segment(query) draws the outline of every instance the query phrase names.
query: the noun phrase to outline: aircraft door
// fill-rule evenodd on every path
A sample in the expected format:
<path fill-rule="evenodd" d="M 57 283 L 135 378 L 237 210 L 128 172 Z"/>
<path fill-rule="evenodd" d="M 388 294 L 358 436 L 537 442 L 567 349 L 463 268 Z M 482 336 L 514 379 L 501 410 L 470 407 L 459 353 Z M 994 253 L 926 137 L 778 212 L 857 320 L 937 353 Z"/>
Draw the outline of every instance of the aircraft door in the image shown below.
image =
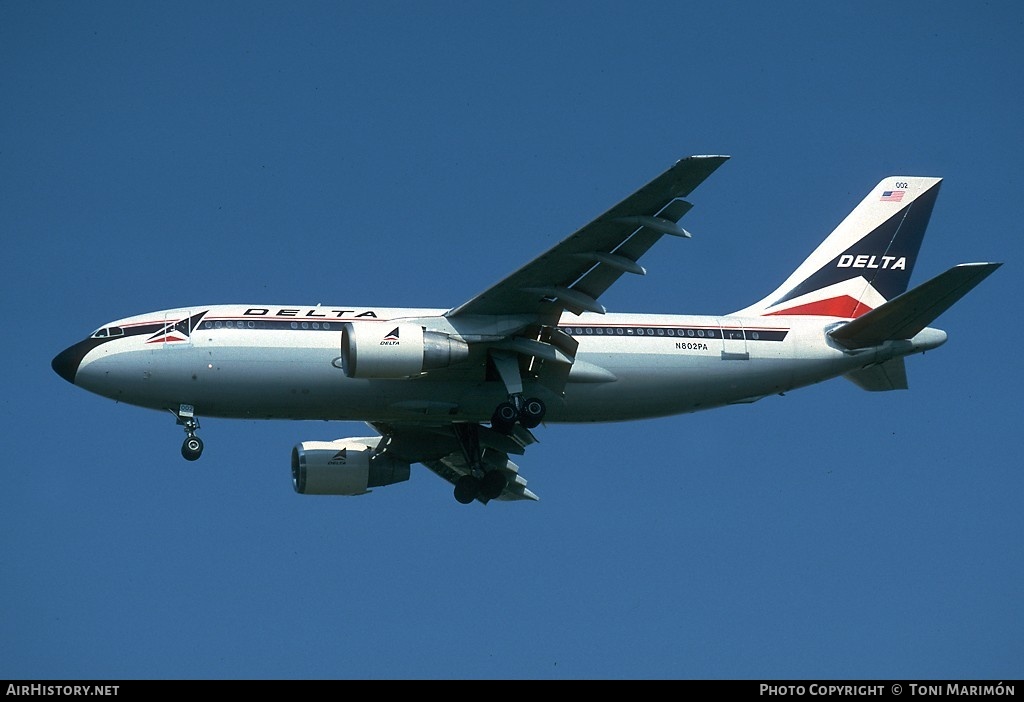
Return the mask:
<path fill-rule="evenodd" d="M 190 310 L 182 309 L 165 313 L 165 325 L 161 342 L 161 347 L 165 349 L 179 349 L 192 347 L 192 336 L 194 319 Z"/>
<path fill-rule="evenodd" d="M 747 349 L 745 334 L 745 330 L 739 320 L 727 318 L 720 318 L 719 323 L 723 341 L 722 356 L 722 360 L 749 360 L 749 353 Z"/>

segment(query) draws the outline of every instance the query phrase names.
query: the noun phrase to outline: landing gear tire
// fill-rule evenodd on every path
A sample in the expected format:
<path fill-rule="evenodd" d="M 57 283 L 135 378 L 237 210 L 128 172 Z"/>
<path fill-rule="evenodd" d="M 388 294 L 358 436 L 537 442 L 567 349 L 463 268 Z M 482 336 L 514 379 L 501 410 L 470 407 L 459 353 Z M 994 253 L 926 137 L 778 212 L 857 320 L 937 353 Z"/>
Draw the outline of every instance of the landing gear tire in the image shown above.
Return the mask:
<path fill-rule="evenodd" d="M 182 455 L 186 460 L 193 461 L 197 460 L 201 456 L 203 449 L 203 441 L 197 436 L 190 436 L 185 439 L 182 445 L 181 451 Z"/>
<path fill-rule="evenodd" d="M 519 420 L 523 427 L 530 429 L 534 428 L 540 424 L 546 412 L 546 406 L 539 398 L 529 398 L 524 402 L 520 418 Z"/>
<path fill-rule="evenodd" d="M 488 500 L 495 499 L 501 495 L 508 483 L 509 482 L 501 470 L 491 470 L 484 476 L 480 482 L 479 493 L 481 498 Z"/>
<path fill-rule="evenodd" d="M 497 406 L 492 416 L 491 422 L 491 426 L 494 430 L 504 434 L 510 433 L 514 427 L 516 422 L 519 418 L 519 414 L 514 405 L 509 402 L 503 402 Z"/>
<path fill-rule="evenodd" d="M 471 504 L 481 492 L 481 481 L 472 475 L 464 475 L 456 482 L 454 490 L 454 496 L 457 501 L 462 504 Z"/>

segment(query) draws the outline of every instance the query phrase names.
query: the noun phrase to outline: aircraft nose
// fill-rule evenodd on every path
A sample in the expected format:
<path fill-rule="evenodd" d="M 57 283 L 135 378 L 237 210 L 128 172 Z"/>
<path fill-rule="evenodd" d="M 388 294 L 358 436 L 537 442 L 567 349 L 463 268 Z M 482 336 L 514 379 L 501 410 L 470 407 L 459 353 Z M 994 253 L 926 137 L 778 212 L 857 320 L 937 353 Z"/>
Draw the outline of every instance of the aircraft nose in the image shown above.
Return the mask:
<path fill-rule="evenodd" d="M 66 349 L 53 358 L 51 365 L 54 371 L 60 376 L 70 383 L 74 384 L 77 372 L 84 354 L 81 352 L 80 345 L 77 344 Z"/>

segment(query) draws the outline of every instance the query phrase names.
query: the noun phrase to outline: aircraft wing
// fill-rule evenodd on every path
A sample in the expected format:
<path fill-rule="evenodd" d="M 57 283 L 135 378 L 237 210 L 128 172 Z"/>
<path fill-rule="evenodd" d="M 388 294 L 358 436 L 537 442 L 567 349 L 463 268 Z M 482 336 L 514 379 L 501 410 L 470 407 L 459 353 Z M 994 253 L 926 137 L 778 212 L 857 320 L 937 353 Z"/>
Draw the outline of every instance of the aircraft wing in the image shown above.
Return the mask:
<path fill-rule="evenodd" d="M 448 317 L 466 315 L 536 315 L 541 318 L 557 318 L 563 309 L 578 314 L 584 310 L 602 313 L 606 310 L 597 300 L 623 273 L 645 274 L 644 270 L 636 261 L 665 234 L 690 237 L 677 223 L 692 206 L 679 198 L 686 196 L 727 160 L 729 156 L 691 156 L 680 160 L 662 174 L 549 250 L 491 287 L 447 313 Z"/>
<path fill-rule="evenodd" d="M 518 426 L 508 436 L 483 425 L 471 423 L 374 423 L 368 424 L 384 437 L 376 450 L 408 463 L 421 463 L 433 472 L 453 485 L 463 476 L 472 473 L 463 447 L 467 441 L 478 443 L 483 465 L 487 470 L 499 469 L 504 473 L 507 483 L 497 500 L 535 500 L 540 499 L 526 487 L 527 481 L 519 475 L 518 466 L 509 459 L 509 454 L 523 455 L 526 446 L 537 441 L 528 429 Z M 486 499 L 476 497 L 478 501 L 486 503 Z"/>
<path fill-rule="evenodd" d="M 517 320 L 511 326 L 482 333 L 470 332 L 465 336 L 490 337 L 471 342 L 486 350 L 489 363 L 505 383 L 510 397 L 523 391 L 523 370 L 528 368 L 530 378 L 557 395 L 564 386 L 574 359 L 577 342 L 553 326 L 564 310 L 605 312 L 597 299 L 624 273 L 645 274 L 637 260 L 665 234 L 690 237 L 677 223 L 692 206 L 679 198 L 687 195 L 729 158 L 724 156 L 693 156 L 677 161 L 672 167 L 545 253 L 470 300 L 445 314 L 458 329 L 460 321 L 473 330 L 472 317 L 485 316 Z M 507 434 L 481 423 L 429 421 L 369 424 L 384 437 L 375 450 L 409 464 L 421 463 L 454 486 L 464 476 L 473 474 L 474 461 L 489 476 L 499 470 L 507 481 L 496 497 L 476 497 L 477 501 L 538 499 L 508 456 L 524 454 L 526 446 L 537 441 L 530 431 L 517 422 Z M 531 357 L 540 363 L 520 364 L 521 357 Z M 525 328 L 521 323 L 524 317 L 529 319 Z"/>

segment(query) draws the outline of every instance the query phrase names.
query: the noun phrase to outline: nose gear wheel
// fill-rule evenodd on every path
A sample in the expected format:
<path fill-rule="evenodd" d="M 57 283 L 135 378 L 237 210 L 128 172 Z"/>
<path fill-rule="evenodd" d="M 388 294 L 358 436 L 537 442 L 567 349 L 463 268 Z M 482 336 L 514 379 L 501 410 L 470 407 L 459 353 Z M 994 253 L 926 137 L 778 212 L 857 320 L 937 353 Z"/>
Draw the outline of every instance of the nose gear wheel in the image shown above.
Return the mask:
<path fill-rule="evenodd" d="M 186 437 L 181 448 L 181 454 L 187 461 L 194 461 L 199 459 L 203 451 L 204 445 L 202 441 L 196 434 L 200 426 L 198 419 L 194 415 L 194 408 L 190 405 L 181 404 L 177 411 L 169 410 L 175 415 L 177 423 L 185 428 Z"/>

